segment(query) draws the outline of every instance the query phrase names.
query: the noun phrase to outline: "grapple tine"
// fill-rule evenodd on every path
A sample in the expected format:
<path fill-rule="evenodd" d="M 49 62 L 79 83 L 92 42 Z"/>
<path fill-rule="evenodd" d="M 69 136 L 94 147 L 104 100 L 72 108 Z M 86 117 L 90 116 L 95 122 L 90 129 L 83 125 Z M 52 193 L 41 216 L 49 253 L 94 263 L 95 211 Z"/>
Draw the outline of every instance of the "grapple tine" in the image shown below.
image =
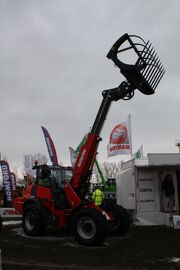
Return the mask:
<path fill-rule="evenodd" d="M 152 68 L 153 58 L 152 58 L 154 55 L 154 53 L 156 58 L 155 49 L 153 52 L 152 50 L 152 57 L 149 57 L 149 60 L 148 58 L 146 62 L 147 66 L 142 72 L 142 75 L 145 77 L 146 76 L 148 72 L 150 72 Z M 151 49 L 153 50 L 153 48 Z"/>
<path fill-rule="evenodd" d="M 151 59 L 152 61 L 152 59 L 151 55 L 155 53 L 154 52 L 153 50 L 154 50 L 152 46 L 152 44 L 149 44 L 151 45 L 147 48 L 147 52 L 145 56 L 144 54 L 144 59 L 146 62 L 147 65 Z"/>
<path fill-rule="evenodd" d="M 147 51 L 147 47 L 150 41 L 148 40 L 149 41 L 145 44 L 143 49 L 140 53 L 141 57 L 139 57 L 135 64 L 135 66 L 137 66 L 141 64 L 142 63 L 142 59 L 143 59 Z"/>
<path fill-rule="evenodd" d="M 150 81 L 151 78 L 154 74 L 157 68 L 157 64 L 155 63 L 158 63 L 157 60 L 158 62 L 158 58 L 157 53 L 154 58 L 154 60 L 153 58 L 149 66 L 149 70 L 148 74 L 143 74 L 146 80 Z"/>
<path fill-rule="evenodd" d="M 146 66 L 147 66 L 146 60 L 149 59 L 149 51 L 152 45 L 151 44 L 151 43 L 148 45 L 148 42 L 146 45 L 147 45 L 149 46 L 146 46 L 145 46 L 145 50 L 143 55 L 140 56 L 140 61 L 141 61 L 138 66 L 139 66 L 143 63 L 141 62 L 145 62 Z"/>
<path fill-rule="evenodd" d="M 164 74 L 164 69 L 161 69 L 156 77 L 153 82 L 152 85 L 153 88 L 156 87 L 159 81 L 159 78 L 161 78 L 161 75 Z"/>
<path fill-rule="evenodd" d="M 154 85 L 153 84 L 156 79 L 158 75 L 161 70 L 161 64 L 159 58 L 158 61 L 156 65 L 154 66 L 154 70 L 153 77 L 152 75 L 150 79 L 149 77 L 149 81 L 148 79 L 150 85 Z"/>

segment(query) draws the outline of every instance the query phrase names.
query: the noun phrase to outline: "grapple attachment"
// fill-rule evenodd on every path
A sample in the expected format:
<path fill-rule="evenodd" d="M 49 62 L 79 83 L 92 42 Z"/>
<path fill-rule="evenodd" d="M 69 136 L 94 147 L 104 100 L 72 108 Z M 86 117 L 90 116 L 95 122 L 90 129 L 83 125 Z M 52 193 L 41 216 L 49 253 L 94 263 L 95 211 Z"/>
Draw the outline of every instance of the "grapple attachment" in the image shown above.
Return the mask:
<path fill-rule="evenodd" d="M 143 93 L 143 94 L 150 95 L 154 93 L 156 88 L 164 74 L 165 70 L 150 42 L 145 42 L 141 37 L 134 35 L 129 35 L 126 33 L 117 40 L 112 47 L 107 55 L 107 57 L 113 61 L 116 66 L 120 69 L 121 73 L 125 76 L 127 80 L 131 85 L 132 88 L 137 89 Z M 129 50 L 133 50 L 133 54 L 131 60 L 132 63 L 128 64 L 121 60 L 118 56 L 121 55 L 123 59 L 124 54 Z M 129 59 L 129 54 L 128 57 Z"/>

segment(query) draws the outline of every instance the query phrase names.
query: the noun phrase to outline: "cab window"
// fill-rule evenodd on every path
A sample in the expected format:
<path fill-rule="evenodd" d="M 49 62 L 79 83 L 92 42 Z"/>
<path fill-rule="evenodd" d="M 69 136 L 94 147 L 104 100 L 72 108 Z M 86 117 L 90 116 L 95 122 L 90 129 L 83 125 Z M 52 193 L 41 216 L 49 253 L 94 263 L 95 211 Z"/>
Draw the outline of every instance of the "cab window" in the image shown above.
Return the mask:
<path fill-rule="evenodd" d="M 72 171 L 61 168 L 62 169 L 55 169 L 51 170 L 51 175 L 54 180 L 59 187 L 64 188 L 65 181 L 69 181 L 70 183 L 72 176 Z"/>
<path fill-rule="evenodd" d="M 50 181 L 49 177 L 43 177 L 42 169 L 43 171 L 42 167 L 39 167 L 37 171 L 37 184 L 47 187 L 51 186 L 50 185 Z"/>

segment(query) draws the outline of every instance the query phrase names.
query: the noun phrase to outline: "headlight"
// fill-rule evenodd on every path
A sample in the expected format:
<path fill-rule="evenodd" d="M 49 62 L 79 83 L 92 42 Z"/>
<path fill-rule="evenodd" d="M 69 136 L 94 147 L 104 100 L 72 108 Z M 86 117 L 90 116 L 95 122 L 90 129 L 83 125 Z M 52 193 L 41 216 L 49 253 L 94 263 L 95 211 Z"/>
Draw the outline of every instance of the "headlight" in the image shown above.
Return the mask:
<path fill-rule="evenodd" d="M 102 214 L 105 216 L 107 221 L 111 220 L 110 219 L 106 212 L 104 211 L 102 211 Z"/>

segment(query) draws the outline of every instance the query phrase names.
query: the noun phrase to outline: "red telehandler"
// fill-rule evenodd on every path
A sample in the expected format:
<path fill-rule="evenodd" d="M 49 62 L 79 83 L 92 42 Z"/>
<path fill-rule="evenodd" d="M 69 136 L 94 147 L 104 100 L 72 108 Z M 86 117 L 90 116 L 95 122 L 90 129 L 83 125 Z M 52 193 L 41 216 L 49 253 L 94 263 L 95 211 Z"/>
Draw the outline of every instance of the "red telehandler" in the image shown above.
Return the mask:
<path fill-rule="evenodd" d="M 105 240 L 108 228 L 115 233 L 123 233 L 127 230 L 128 224 L 127 216 L 124 208 L 120 206 L 115 205 L 116 210 L 113 210 L 112 204 L 103 208 L 98 207 L 90 200 L 86 198 L 89 188 L 90 180 L 99 142 L 101 141 L 100 134 L 109 109 L 112 102 L 122 99 L 127 100 L 131 99 L 134 95 L 134 90 L 137 89 L 145 95 L 149 95 L 153 94 L 165 71 L 152 46 L 149 42 L 145 42 L 141 37 L 125 34 L 118 39 L 112 47 L 107 55 L 108 59 L 111 59 L 126 79 L 118 87 L 102 91 L 103 99 L 91 130 L 88 135 L 86 143 L 82 147 L 80 151 L 73 170 L 68 167 L 40 165 L 33 166 L 37 171 L 37 176 L 36 180 L 26 191 L 24 197 L 18 198 L 14 201 L 14 206 L 22 215 L 24 232 L 29 235 L 35 235 L 42 234 L 48 224 L 57 225 L 61 229 L 70 227 L 72 233 L 77 241 L 81 244 L 90 246 L 94 245 L 98 245 Z M 119 57 L 130 50 L 133 51 L 132 64 L 127 64 L 121 61 Z M 40 183 L 43 179 L 44 184 Z"/>

